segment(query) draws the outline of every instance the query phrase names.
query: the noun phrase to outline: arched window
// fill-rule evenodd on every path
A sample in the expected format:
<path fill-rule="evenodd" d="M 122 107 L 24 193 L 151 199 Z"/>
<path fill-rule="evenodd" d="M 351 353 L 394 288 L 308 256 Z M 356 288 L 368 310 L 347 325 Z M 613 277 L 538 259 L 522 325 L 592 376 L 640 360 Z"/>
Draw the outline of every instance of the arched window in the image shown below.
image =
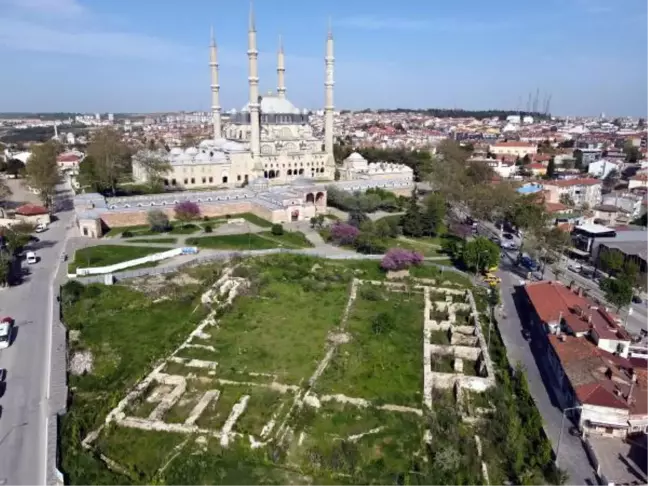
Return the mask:
<path fill-rule="evenodd" d="M 292 175 L 292 171 L 290 168 L 287 172 L 287 175 L 290 176 Z"/>

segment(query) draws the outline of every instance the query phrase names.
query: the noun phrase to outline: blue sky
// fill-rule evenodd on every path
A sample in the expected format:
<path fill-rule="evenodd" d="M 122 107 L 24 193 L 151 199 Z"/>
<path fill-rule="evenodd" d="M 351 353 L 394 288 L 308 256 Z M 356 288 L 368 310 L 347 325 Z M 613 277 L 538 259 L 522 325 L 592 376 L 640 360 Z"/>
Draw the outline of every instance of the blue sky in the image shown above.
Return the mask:
<path fill-rule="evenodd" d="M 287 96 L 299 107 L 322 108 L 324 95 L 324 50 L 328 19 L 330 15 L 335 39 L 336 72 L 335 101 L 338 108 L 448 107 L 524 109 L 529 92 L 552 93 L 552 112 L 562 115 L 593 115 L 597 114 L 646 116 L 647 96 L 647 0 L 407 0 L 256 0 L 254 4 L 260 56 L 260 86 L 263 93 L 276 87 L 276 53 L 279 35 L 283 36 L 286 53 Z M 243 107 L 247 99 L 247 25 L 249 1 L 239 0 L 0 0 L 0 56 L 3 74 L 0 78 L 0 111 L 44 111 L 133 112 L 179 110 L 208 110 L 210 103 L 208 57 L 209 30 L 213 24 L 219 46 L 222 106 L 226 109 Z"/>

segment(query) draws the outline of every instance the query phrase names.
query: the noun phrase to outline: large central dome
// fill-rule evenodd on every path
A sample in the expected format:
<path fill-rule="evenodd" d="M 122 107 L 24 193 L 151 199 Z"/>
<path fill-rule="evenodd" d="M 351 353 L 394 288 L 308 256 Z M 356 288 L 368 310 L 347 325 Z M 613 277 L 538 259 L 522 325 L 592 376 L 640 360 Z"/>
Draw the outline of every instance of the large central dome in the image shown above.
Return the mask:
<path fill-rule="evenodd" d="M 275 95 L 267 95 L 262 97 L 261 96 L 260 110 L 262 114 L 301 114 L 300 110 L 293 105 L 290 101 L 284 98 L 281 98 Z M 248 103 L 240 110 L 245 113 L 249 113 L 249 103 Z"/>

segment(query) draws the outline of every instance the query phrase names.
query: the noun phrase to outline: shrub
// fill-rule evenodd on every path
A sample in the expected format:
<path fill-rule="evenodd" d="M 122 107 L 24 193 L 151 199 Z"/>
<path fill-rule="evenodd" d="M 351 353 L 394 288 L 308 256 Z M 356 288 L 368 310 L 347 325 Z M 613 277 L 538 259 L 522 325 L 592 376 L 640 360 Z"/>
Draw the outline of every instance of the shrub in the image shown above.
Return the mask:
<path fill-rule="evenodd" d="M 397 271 L 406 269 L 412 266 L 419 266 L 423 261 L 423 255 L 417 252 L 399 248 L 391 248 L 381 261 L 381 266 L 384 270 L 391 271 Z"/>
<path fill-rule="evenodd" d="M 386 245 L 383 240 L 381 240 L 371 234 L 366 233 L 362 233 L 356 238 L 354 246 L 357 252 L 365 254 L 383 254 L 387 249 Z"/>
<path fill-rule="evenodd" d="M 282 225 L 280 224 L 273 224 L 271 228 L 271 231 L 272 235 L 279 236 L 283 235 L 284 233 L 284 229 Z"/>
<path fill-rule="evenodd" d="M 333 225 L 330 232 L 332 241 L 339 245 L 349 245 L 354 243 L 360 233 L 359 229 L 355 227 L 345 223 L 340 223 L 338 222 Z"/>
<path fill-rule="evenodd" d="M 148 212 L 147 219 L 152 231 L 160 232 L 164 232 L 170 230 L 169 218 L 163 211 L 155 209 Z"/>
<path fill-rule="evenodd" d="M 207 233 L 211 233 L 213 230 L 212 226 L 210 224 L 206 224 L 204 227 L 204 232 Z"/>
<path fill-rule="evenodd" d="M 361 287 L 360 291 L 360 295 L 363 299 L 371 301 L 378 301 L 385 300 L 384 294 L 379 289 L 372 285 L 371 286 Z"/>
<path fill-rule="evenodd" d="M 128 238 L 133 237 L 133 233 L 129 230 L 125 230 L 127 231 L 123 231 L 121 235 L 124 238 Z"/>
<path fill-rule="evenodd" d="M 387 334 L 391 332 L 396 326 L 396 321 L 395 317 L 391 313 L 385 312 L 381 312 L 372 319 L 371 327 L 374 334 L 380 335 L 381 334 Z"/>

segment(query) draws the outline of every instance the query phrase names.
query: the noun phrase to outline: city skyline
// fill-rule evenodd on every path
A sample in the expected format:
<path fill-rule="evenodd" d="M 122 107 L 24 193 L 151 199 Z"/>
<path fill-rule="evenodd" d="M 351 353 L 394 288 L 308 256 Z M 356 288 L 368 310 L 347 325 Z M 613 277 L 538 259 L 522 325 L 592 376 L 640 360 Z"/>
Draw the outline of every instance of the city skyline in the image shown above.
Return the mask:
<path fill-rule="evenodd" d="M 324 104 L 324 49 L 329 15 L 336 41 L 336 109 L 398 108 L 526 109 L 529 94 L 540 90 L 540 108 L 545 95 L 552 94 L 551 112 L 558 115 L 575 115 L 646 116 L 646 4 L 638 0 L 611 3 L 594 0 L 549 1 L 539 5 L 519 5 L 505 0 L 487 8 L 473 0 L 451 5 L 414 1 L 404 5 L 375 5 L 368 1 L 315 3 L 304 6 L 293 0 L 274 2 L 258 0 L 254 4 L 259 42 L 260 92 L 276 91 L 276 54 L 281 34 L 285 48 L 287 97 L 300 108 L 322 109 Z M 236 3 L 197 1 L 181 4 L 154 4 L 145 1 L 132 5 L 122 0 L 106 3 L 77 0 L 0 0 L 0 52 L 12 72 L 0 81 L 0 106 L 6 111 L 151 112 L 209 110 L 209 82 L 208 51 L 210 27 L 214 28 L 219 49 L 221 100 L 224 109 L 241 108 L 247 100 L 246 36 L 249 2 Z"/>

